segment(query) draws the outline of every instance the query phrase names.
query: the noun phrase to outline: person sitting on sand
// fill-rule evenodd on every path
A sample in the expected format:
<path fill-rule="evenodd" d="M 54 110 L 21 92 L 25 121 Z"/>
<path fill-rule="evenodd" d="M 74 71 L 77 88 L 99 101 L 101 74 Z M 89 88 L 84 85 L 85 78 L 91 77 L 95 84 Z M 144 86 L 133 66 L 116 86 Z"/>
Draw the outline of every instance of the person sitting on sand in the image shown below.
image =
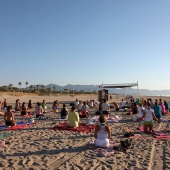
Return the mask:
<path fill-rule="evenodd" d="M 122 101 L 120 103 L 120 109 L 125 109 L 126 108 L 124 100 L 122 98 Z"/>
<path fill-rule="evenodd" d="M 26 106 L 25 102 L 23 102 L 21 108 L 21 115 L 27 115 L 28 114 L 27 111 L 28 113 L 28 108 Z"/>
<path fill-rule="evenodd" d="M 135 121 L 139 121 L 140 119 L 143 115 L 145 108 L 144 108 L 142 103 L 140 103 L 138 108 L 137 109 L 138 113 L 137 116 L 137 120 Z"/>
<path fill-rule="evenodd" d="M 167 115 L 169 112 L 169 105 L 167 101 L 165 99 L 164 102 L 166 113 Z"/>
<path fill-rule="evenodd" d="M 19 99 L 17 99 L 15 105 L 15 111 L 21 111 L 21 108 Z"/>
<path fill-rule="evenodd" d="M 54 101 L 52 106 L 53 112 L 57 113 L 59 110 L 58 111 L 59 107 L 59 103 L 58 105 L 57 101 Z"/>
<path fill-rule="evenodd" d="M 34 108 L 34 107 L 31 100 L 29 100 L 28 105 L 29 110 L 30 109 Z"/>
<path fill-rule="evenodd" d="M 154 110 L 154 115 L 155 113 L 156 118 L 160 120 L 162 117 L 161 109 L 162 111 L 160 104 L 159 106 L 157 102 L 155 102 L 155 104 L 152 109 Z"/>
<path fill-rule="evenodd" d="M 7 108 L 7 102 L 5 98 L 3 104 L 2 102 L 2 107 L 3 109 Z"/>
<path fill-rule="evenodd" d="M 11 113 L 12 106 L 7 106 L 7 113 L 6 111 L 4 115 L 5 125 L 8 126 L 15 126 L 16 122 L 15 124 L 14 115 L 12 111 Z"/>
<path fill-rule="evenodd" d="M 149 101 L 146 105 L 146 107 L 144 111 L 143 116 L 139 119 L 142 120 L 143 120 L 144 117 L 144 125 L 143 126 L 145 134 L 146 133 L 153 133 L 153 119 L 157 121 L 159 124 L 160 122 L 160 120 L 156 118 L 155 113 L 154 115 L 154 110 L 150 108 L 150 104 Z M 148 129 L 149 127 L 149 131 Z"/>
<path fill-rule="evenodd" d="M 81 112 L 79 114 L 80 118 L 87 118 L 88 116 L 89 107 L 85 101 L 84 100 Z"/>
<path fill-rule="evenodd" d="M 73 107 L 72 105 L 71 112 L 69 112 L 68 116 L 69 126 L 72 127 L 78 127 L 79 125 L 79 114 L 74 110 L 76 109 L 74 105 Z"/>
<path fill-rule="evenodd" d="M 61 116 L 60 114 L 61 119 L 66 119 L 68 115 L 69 112 L 67 108 L 66 109 L 66 104 L 63 104 L 63 107 L 61 111 Z"/>
<path fill-rule="evenodd" d="M 78 112 L 79 114 L 82 110 L 82 105 L 83 107 L 82 101 L 79 101 L 78 107 L 77 110 L 78 108 Z"/>
<path fill-rule="evenodd" d="M 45 109 L 47 109 L 47 107 L 45 101 L 46 100 L 43 100 L 42 105 L 43 113 L 46 113 Z"/>
<path fill-rule="evenodd" d="M 113 102 L 114 107 L 115 111 L 119 111 L 119 105 L 115 102 Z"/>
<path fill-rule="evenodd" d="M 40 102 L 37 102 L 37 105 L 35 109 L 36 117 L 36 118 L 40 118 L 38 117 L 43 116 L 44 118 L 43 111 L 43 110 Z"/>
<path fill-rule="evenodd" d="M 138 110 L 136 102 L 134 102 L 131 107 L 132 113 L 133 114 L 137 114 L 138 112 Z"/>
<path fill-rule="evenodd" d="M 109 116 L 110 106 L 107 102 L 106 99 L 103 99 L 103 102 L 101 106 L 102 112 L 102 114 L 106 116 L 107 118 Z"/>
<path fill-rule="evenodd" d="M 163 116 L 164 116 L 166 112 L 165 107 L 165 106 L 162 101 L 160 101 L 161 111 Z"/>
<path fill-rule="evenodd" d="M 74 103 L 76 108 L 77 108 L 79 103 L 78 99 L 76 99 L 76 101 Z"/>
<path fill-rule="evenodd" d="M 110 127 L 107 125 L 106 124 L 106 117 L 105 119 L 104 115 L 100 115 L 99 119 L 99 123 L 101 124 L 97 125 L 96 125 L 95 129 L 94 136 L 96 139 L 95 146 L 98 147 L 109 147 L 109 140 L 111 137 Z"/>

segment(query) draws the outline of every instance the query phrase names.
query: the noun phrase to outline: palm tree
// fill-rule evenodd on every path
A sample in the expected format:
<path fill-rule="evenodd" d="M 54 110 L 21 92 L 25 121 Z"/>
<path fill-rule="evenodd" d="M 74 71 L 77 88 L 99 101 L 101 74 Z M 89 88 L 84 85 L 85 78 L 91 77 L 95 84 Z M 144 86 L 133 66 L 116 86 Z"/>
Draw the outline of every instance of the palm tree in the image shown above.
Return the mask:
<path fill-rule="evenodd" d="M 29 87 L 30 91 L 34 90 L 33 89 L 33 85 L 32 85 Z"/>
<path fill-rule="evenodd" d="M 26 92 L 27 90 L 27 85 L 30 83 L 26 82 L 25 85 L 26 83 Z"/>
<path fill-rule="evenodd" d="M 45 86 L 43 85 L 41 85 L 41 87 L 44 91 Z"/>
<path fill-rule="evenodd" d="M 22 83 L 20 81 L 18 84 L 20 86 L 20 90 L 21 92 L 21 87 Z"/>
<path fill-rule="evenodd" d="M 12 89 L 13 84 L 9 84 L 8 86 L 10 89 L 11 91 Z"/>

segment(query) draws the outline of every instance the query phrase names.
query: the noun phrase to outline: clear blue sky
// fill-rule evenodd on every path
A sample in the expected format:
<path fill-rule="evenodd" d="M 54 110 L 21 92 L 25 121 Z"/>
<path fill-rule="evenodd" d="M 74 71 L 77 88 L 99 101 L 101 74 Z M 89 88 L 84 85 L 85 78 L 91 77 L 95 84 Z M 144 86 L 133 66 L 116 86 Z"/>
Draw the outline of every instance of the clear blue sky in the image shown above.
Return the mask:
<path fill-rule="evenodd" d="M 11 84 L 17 87 L 20 80 L 24 85 L 27 80 L 29 85 L 42 84 L 46 85 L 52 83 L 60 85 L 73 84 L 93 84 L 95 85 L 103 83 L 134 83 L 139 81 L 139 88 L 152 89 L 170 89 L 170 77 L 169 79 L 170 69 L 170 0 L 70 0 L 0 0 L 0 60 L 1 64 L 0 78 L 1 76 L 0 86 Z"/>

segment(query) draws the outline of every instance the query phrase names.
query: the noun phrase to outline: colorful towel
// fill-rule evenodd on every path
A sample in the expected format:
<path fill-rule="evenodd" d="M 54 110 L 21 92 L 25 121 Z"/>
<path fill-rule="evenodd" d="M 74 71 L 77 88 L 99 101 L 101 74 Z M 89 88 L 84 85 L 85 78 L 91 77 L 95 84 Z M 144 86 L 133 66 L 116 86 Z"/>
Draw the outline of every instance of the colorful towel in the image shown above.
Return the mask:
<path fill-rule="evenodd" d="M 1 125 L 0 128 L 0 130 L 20 130 L 34 125 L 34 123 L 29 123 L 21 122 L 23 123 L 19 122 L 16 122 L 18 123 L 14 126 L 11 126 L 9 127 L 5 125 Z"/>
<path fill-rule="evenodd" d="M 97 154 L 97 156 L 108 157 L 113 155 L 114 153 L 113 146 L 114 148 L 114 141 L 112 139 L 108 142 L 110 142 L 110 146 L 106 148 L 103 148 L 95 147 L 95 140 L 93 140 L 87 143 L 86 147 L 91 150 Z"/>
<path fill-rule="evenodd" d="M 71 131 L 80 132 L 89 133 L 94 131 L 96 125 L 95 124 L 87 125 L 84 123 L 79 123 L 79 127 L 77 127 L 73 128 L 68 126 L 68 122 L 64 122 L 62 123 L 61 123 L 53 127 L 51 130 L 62 130 Z"/>

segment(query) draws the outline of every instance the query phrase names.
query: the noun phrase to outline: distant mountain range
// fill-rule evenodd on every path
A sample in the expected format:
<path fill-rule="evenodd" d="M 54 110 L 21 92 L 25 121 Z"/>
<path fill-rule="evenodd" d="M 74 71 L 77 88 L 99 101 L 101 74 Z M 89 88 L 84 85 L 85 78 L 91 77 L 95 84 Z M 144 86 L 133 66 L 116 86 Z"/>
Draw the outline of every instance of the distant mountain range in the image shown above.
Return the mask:
<path fill-rule="evenodd" d="M 55 87 L 55 91 L 61 91 L 59 90 L 63 91 L 64 89 L 68 89 L 69 91 L 72 90 L 81 91 L 79 90 L 84 90 L 84 92 L 91 92 L 95 90 L 96 91 L 98 91 L 100 88 L 98 86 L 94 85 L 73 85 L 69 84 L 65 86 L 61 86 L 54 84 L 50 84 L 44 87 L 47 88 Z M 151 90 L 143 89 L 139 89 L 138 91 L 140 95 L 153 96 L 170 96 L 170 90 Z M 134 88 L 127 88 L 125 89 L 108 89 L 110 94 L 111 93 L 120 94 L 133 95 L 137 94 L 137 87 L 136 89 Z M 39 88 L 41 88 L 42 85 L 39 84 Z"/>

